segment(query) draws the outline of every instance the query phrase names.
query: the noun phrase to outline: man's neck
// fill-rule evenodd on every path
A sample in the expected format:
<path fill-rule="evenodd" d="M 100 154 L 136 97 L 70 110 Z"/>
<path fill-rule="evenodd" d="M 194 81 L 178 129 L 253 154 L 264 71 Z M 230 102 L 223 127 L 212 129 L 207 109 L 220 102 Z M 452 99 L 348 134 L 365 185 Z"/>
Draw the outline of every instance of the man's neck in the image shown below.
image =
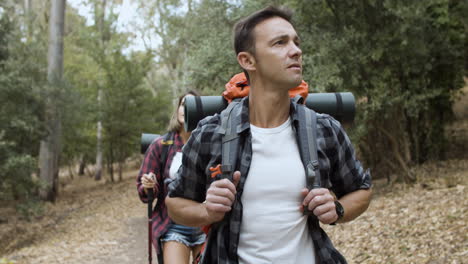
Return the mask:
<path fill-rule="evenodd" d="M 290 110 L 290 100 L 287 90 L 271 89 L 265 89 L 261 86 L 252 86 L 249 95 L 249 119 L 250 123 L 258 127 L 265 128 L 270 128 L 277 127 L 284 123 L 288 119 Z"/>

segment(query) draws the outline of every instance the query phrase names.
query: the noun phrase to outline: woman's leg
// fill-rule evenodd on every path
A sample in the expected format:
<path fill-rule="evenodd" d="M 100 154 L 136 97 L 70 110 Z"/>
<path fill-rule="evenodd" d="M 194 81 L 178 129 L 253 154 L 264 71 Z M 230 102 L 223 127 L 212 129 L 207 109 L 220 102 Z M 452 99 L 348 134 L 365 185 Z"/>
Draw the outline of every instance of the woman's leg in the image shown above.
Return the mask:
<path fill-rule="evenodd" d="M 170 264 L 185 264 L 189 263 L 190 259 L 190 248 L 183 244 L 175 241 L 168 241 L 163 243 L 163 250 L 164 262 Z"/>
<path fill-rule="evenodd" d="M 192 247 L 192 252 L 193 260 L 195 261 L 202 248 L 203 244 L 198 245 Z"/>

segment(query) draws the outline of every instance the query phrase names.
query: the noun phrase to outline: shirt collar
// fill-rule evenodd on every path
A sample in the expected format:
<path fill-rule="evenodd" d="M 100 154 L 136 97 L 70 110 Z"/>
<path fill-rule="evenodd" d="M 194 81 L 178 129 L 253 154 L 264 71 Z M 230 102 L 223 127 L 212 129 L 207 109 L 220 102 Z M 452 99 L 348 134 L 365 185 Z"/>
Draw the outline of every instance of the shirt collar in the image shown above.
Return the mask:
<path fill-rule="evenodd" d="M 239 110 L 235 112 L 235 119 L 237 128 L 236 131 L 239 134 L 245 131 L 250 128 L 249 115 L 249 98 L 248 96 L 241 99 L 240 104 Z M 299 120 L 298 114 L 297 111 L 298 104 L 292 99 L 290 101 L 290 112 L 291 122 L 296 125 Z"/>

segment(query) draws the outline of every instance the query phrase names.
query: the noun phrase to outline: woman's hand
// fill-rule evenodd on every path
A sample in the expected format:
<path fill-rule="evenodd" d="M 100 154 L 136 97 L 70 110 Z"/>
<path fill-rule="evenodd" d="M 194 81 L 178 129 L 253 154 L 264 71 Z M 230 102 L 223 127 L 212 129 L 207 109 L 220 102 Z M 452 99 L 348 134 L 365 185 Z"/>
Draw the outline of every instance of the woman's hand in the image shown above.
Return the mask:
<path fill-rule="evenodd" d="M 147 189 L 154 189 L 156 185 L 156 175 L 153 173 L 151 172 L 147 174 L 143 174 L 141 178 L 141 182 L 144 188 L 145 192 L 147 192 Z"/>

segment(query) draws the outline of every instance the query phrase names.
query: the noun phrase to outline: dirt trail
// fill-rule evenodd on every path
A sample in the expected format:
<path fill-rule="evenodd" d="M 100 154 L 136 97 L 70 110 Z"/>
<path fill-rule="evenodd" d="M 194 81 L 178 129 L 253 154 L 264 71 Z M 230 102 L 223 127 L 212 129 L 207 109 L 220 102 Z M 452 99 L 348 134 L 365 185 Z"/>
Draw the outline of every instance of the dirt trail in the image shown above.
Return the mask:
<path fill-rule="evenodd" d="M 468 159 L 428 164 L 419 168 L 417 174 L 429 179 L 426 183 L 413 186 L 397 185 L 390 187 L 380 181 L 376 182 L 376 195 L 368 211 L 353 222 L 341 225 L 324 227 L 335 244 L 351 263 L 450 263 L 454 264 L 463 263 L 468 259 L 468 190 L 465 185 L 468 181 Z M 97 264 L 113 263 L 128 264 L 147 263 L 147 233 L 146 206 L 138 200 L 133 178 L 129 176 L 123 182 L 108 186 L 103 183 L 96 183 L 91 179 L 85 177 L 72 182 L 54 208 L 49 219 L 38 220 L 34 228 L 39 228 L 35 234 L 32 244 L 12 252 L 4 257 L 17 263 L 26 264 L 92 263 Z M 431 173 L 440 177 L 430 177 Z M 154 256 L 153 263 L 158 263 Z"/>
<path fill-rule="evenodd" d="M 51 217 L 39 220 L 43 224 L 37 223 L 31 228 L 39 228 L 32 244 L 10 254 L 5 258 L 21 263 L 94 263 L 98 264 L 111 263 L 133 264 L 138 263 L 147 263 L 147 230 L 146 207 L 137 197 L 133 176 L 137 172 L 127 173 L 127 177 L 123 182 L 109 186 L 101 182 L 97 183 L 86 177 L 75 179 L 64 191 L 55 207 Z M 153 263 L 158 263 L 153 251 Z"/>

